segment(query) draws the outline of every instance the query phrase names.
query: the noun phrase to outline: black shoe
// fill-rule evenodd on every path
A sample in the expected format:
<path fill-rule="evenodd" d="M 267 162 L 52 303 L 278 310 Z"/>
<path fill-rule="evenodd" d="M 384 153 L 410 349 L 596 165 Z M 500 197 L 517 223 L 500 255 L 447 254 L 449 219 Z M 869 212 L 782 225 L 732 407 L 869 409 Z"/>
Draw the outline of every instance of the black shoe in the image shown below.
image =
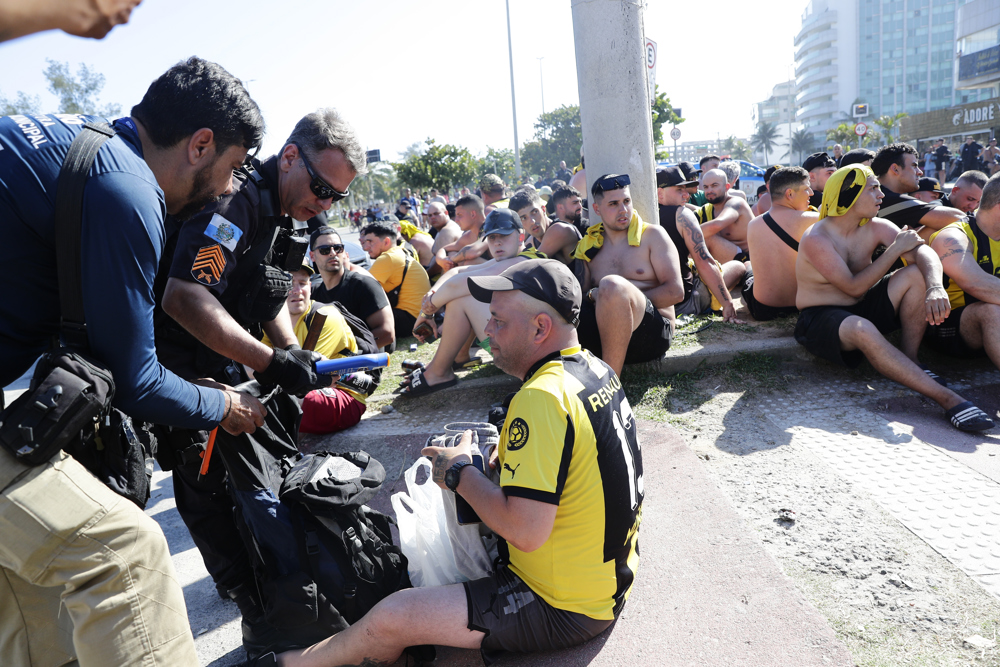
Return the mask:
<path fill-rule="evenodd" d="M 248 658 L 248 660 L 241 664 L 240 667 L 277 667 L 276 656 L 274 652 L 269 652 L 254 658 Z"/>

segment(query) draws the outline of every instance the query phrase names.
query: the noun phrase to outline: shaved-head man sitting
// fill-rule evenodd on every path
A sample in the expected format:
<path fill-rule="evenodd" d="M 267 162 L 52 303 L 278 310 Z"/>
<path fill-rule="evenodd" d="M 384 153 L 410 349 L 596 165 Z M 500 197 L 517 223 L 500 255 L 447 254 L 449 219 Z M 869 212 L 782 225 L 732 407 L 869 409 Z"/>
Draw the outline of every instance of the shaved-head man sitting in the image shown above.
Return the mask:
<path fill-rule="evenodd" d="M 742 297 L 754 320 L 765 321 L 799 313 L 795 306 L 797 288 L 795 268 L 800 240 L 805 231 L 819 219 L 818 214 L 809 210 L 809 199 L 812 195 L 808 172 L 799 167 L 789 167 L 776 170 L 769 180 L 772 197 L 770 209 L 749 223 L 748 238 L 751 254 L 756 257 L 765 257 L 767 261 L 758 262 L 744 279 Z"/>
<path fill-rule="evenodd" d="M 967 214 L 971 214 L 979 207 L 983 194 L 983 190 L 987 182 L 987 177 L 982 171 L 972 170 L 963 173 L 956 181 L 950 193 L 941 197 L 941 205 L 955 208 Z"/>
<path fill-rule="evenodd" d="M 754 216 L 746 200 L 731 195 L 730 191 L 733 185 L 725 172 L 719 169 L 712 169 L 702 176 L 702 186 L 708 203 L 697 210 L 696 216 L 701 224 L 707 245 L 712 255 L 721 263 L 735 260 L 743 262 L 750 261 L 747 242 L 747 225 Z"/>
<path fill-rule="evenodd" d="M 928 369 L 918 365 L 917 351 L 927 325 L 937 326 L 944 323 L 952 310 L 944 286 L 940 259 L 912 229 L 899 229 L 888 221 L 876 217 L 883 197 L 877 178 L 870 168 L 855 165 L 838 170 L 827 184 L 817 222 L 802 236 L 796 266 L 797 290 L 796 305 L 800 311 L 794 338 L 811 353 L 839 365 L 857 367 L 865 357 L 880 373 L 934 400 L 946 410 L 945 416 L 953 426 L 964 431 L 983 431 L 995 425 L 984 412 L 947 387 Z M 886 340 L 885 335 L 902 328 L 902 352 Z M 901 257 L 910 265 L 887 275 L 894 262 Z M 873 262 L 872 253 L 881 244 L 888 248 Z"/>

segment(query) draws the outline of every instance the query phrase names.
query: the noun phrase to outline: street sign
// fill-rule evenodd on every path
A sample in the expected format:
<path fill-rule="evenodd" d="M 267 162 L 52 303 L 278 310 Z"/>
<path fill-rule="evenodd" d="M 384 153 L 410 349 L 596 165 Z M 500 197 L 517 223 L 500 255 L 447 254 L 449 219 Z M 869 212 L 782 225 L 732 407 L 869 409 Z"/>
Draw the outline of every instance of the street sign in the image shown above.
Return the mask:
<path fill-rule="evenodd" d="M 373 149 L 367 151 L 367 158 L 366 162 L 369 164 L 381 161 L 380 154 L 380 149 Z"/>
<path fill-rule="evenodd" d="M 657 46 L 656 42 L 647 38 L 645 41 L 645 56 L 647 71 L 647 78 L 649 89 L 649 95 L 651 106 L 655 99 L 656 79 Z"/>
<path fill-rule="evenodd" d="M 855 104 L 852 108 L 854 118 L 863 118 L 869 115 L 869 104 Z"/>
<path fill-rule="evenodd" d="M 868 130 L 866 123 L 859 122 L 854 126 L 854 131 L 857 136 L 862 137 L 866 135 Z"/>
<path fill-rule="evenodd" d="M 676 141 L 680 139 L 681 135 L 681 131 L 675 126 L 670 132 L 670 136 L 672 140 Z"/>

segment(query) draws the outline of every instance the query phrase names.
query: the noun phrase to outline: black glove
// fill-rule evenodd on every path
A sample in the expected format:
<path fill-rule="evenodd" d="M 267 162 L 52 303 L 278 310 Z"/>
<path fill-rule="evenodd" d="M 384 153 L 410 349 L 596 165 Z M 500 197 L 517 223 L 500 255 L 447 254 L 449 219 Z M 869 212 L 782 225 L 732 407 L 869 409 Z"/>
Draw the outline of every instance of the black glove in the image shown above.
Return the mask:
<path fill-rule="evenodd" d="M 303 396 L 310 391 L 330 386 L 334 376 L 318 374 L 316 370 L 316 362 L 322 360 L 322 356 L 315 352 L 301 349 L 288 351 L 276 349 L 272 360 L 265 370 L 254 375 L 261 384 L 278 384 L 287 392 L 294 395 Z"/>

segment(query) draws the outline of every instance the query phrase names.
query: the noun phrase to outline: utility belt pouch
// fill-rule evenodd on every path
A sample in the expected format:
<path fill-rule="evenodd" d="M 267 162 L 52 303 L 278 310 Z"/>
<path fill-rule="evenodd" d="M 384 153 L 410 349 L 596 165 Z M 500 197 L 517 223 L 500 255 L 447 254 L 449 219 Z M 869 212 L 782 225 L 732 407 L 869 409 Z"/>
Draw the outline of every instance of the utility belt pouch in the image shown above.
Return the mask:
<path fill-rule="evenodd" d="M 276 318 L 283 307 L 292 285 L 290 273 L 274 266 L 257 264 L 254 268 L 253 272 L 239 301 L 237 318 L 241 323 L 248 324 L 268 322 Z"/>
<path fill-rule="evenodd" d="M 34 467 L 46 462 L 61 449 L 69 449 L 72 442 L 85 440 L 94 433 L 95 426 L 110 404 L 114 393 L 114 384 L 108 370 L 70 349 L 60 348 L 45 354 L 39 361 L 29 389 L 0 414 L 0 443 L 21 462 Z"/>

